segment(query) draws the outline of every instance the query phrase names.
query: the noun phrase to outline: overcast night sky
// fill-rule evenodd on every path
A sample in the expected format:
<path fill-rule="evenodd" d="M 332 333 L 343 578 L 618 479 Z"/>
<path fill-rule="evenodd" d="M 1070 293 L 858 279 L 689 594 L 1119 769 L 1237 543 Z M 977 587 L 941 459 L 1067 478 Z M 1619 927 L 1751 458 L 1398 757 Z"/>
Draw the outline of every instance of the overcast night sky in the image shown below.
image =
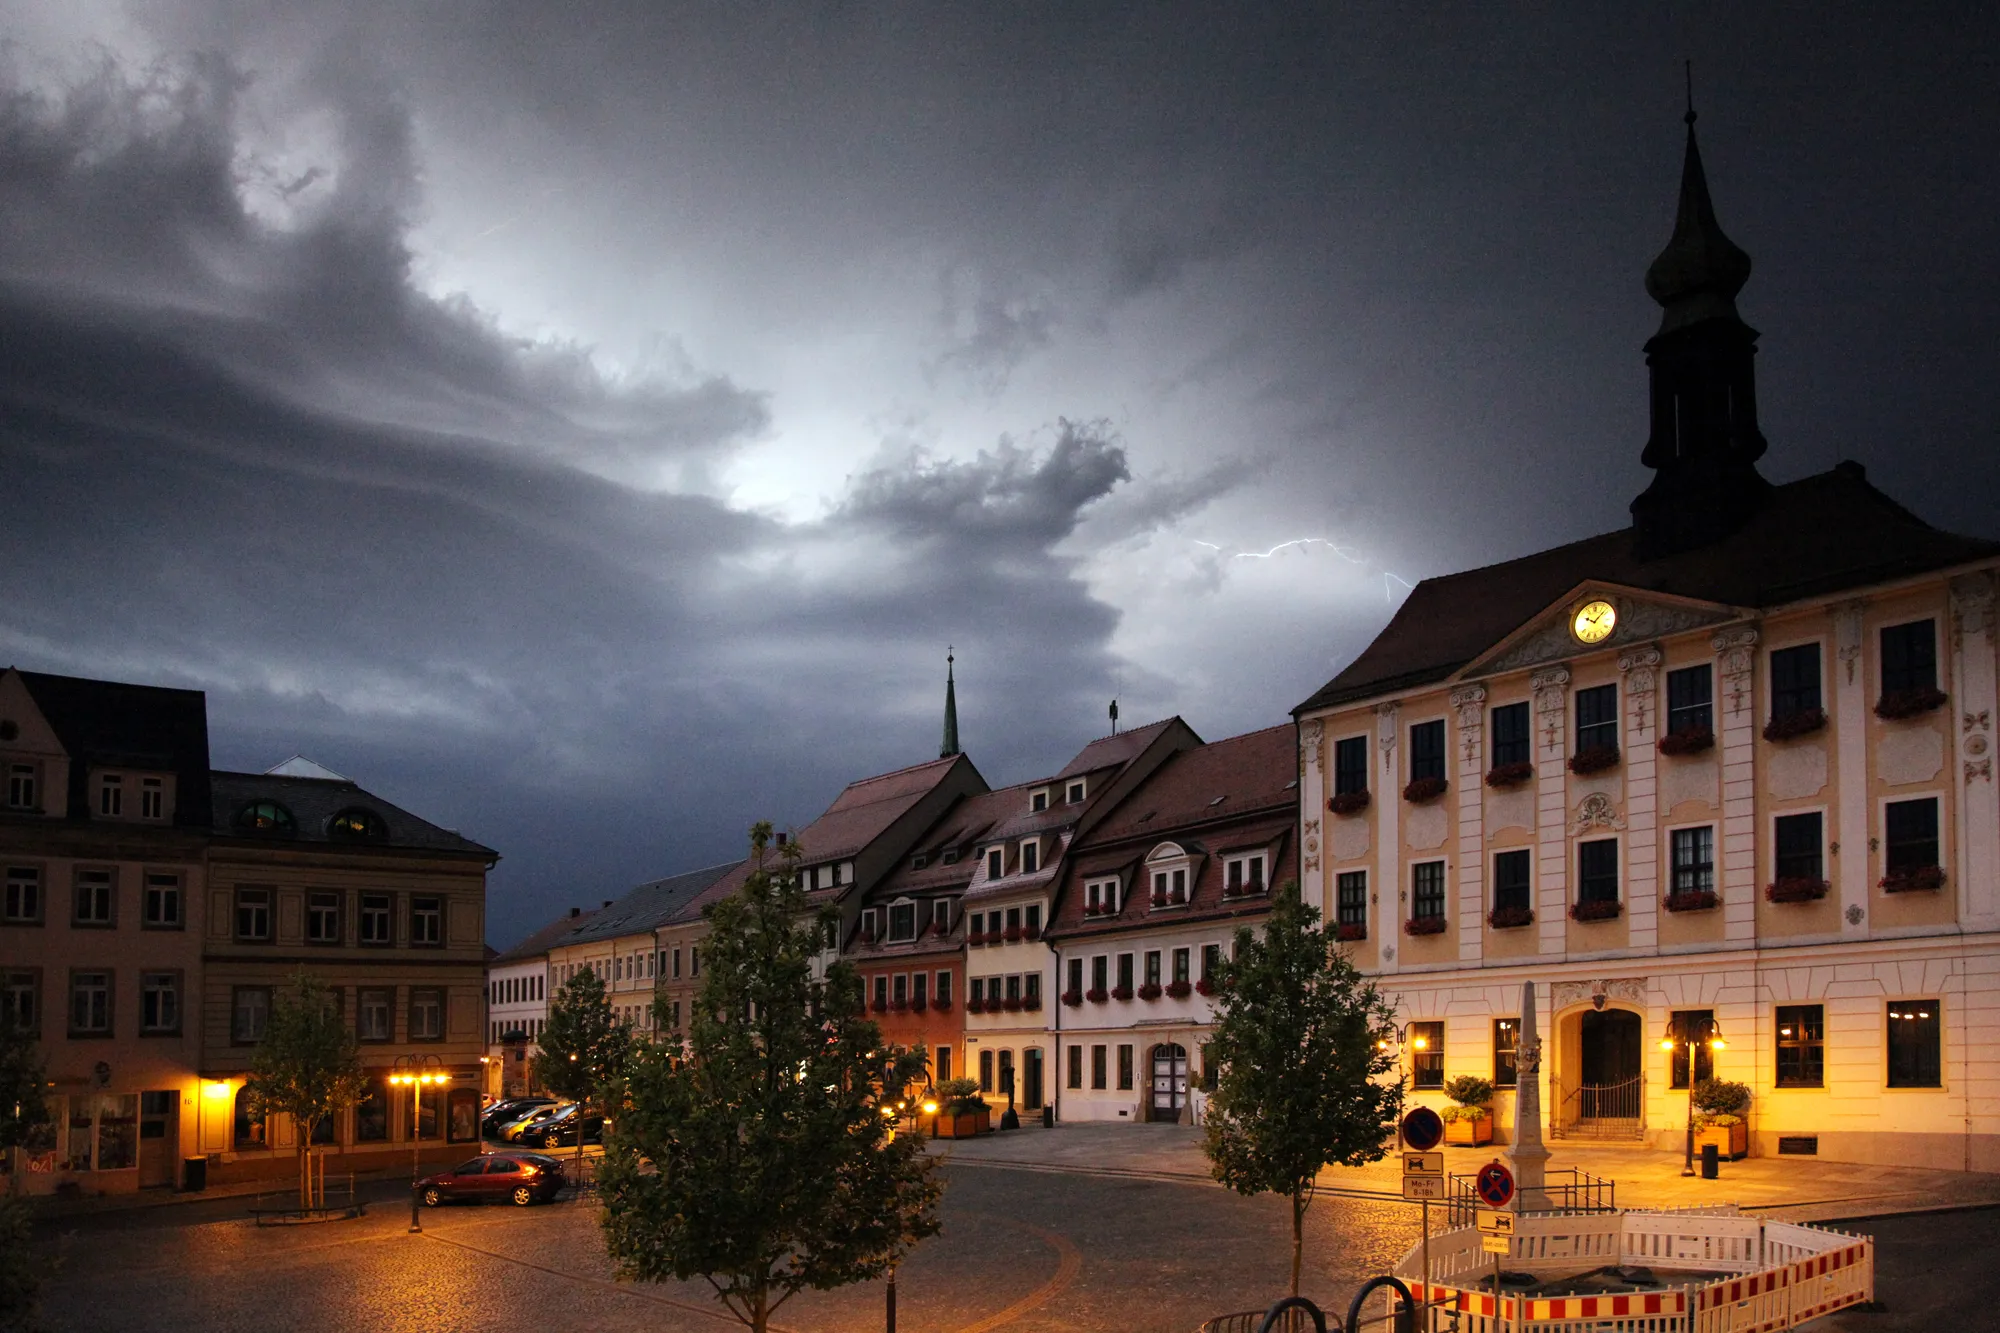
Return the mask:
<path fill-rule="evenodd" d="M 1941 527 L 2000 536 L 2000 6 L 1444 6 L 947 5 L 0 0 L 0 664 L 206 689 L 217 766 L 262 769 L 298 751 L 504 853 L 491 881 L 493 943 L 646 878 L 735 856 L 752 818 L 804 822 L 850 779 L 935 756 L 946 644 L 957 645 L 963 741 L 993 785 L 1046 775 L 1102 730 L 1113 694 L 1128 724 L 1178 712 L 1209 739 L 1275 723 L 1363 648 L 1412 581 L 1619 527 L 1644 481 L 1646 266 L 1670 234 L 1682 149 L 1682 57 L 1693 57 L 1701 142 L 1722 225 L 1757 265 L 1738 306 L 1757 329 L 1765 475 L 1780 482 L 1858 458 L 1876 483 Z"/>

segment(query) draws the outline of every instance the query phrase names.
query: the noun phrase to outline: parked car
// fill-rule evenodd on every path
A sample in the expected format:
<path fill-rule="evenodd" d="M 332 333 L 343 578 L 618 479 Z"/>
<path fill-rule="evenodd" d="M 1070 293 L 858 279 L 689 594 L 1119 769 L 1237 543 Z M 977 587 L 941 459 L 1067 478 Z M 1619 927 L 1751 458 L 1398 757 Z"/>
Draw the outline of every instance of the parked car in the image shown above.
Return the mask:
<path fill-rule="evenodd" d="M 551 1118 L 565 1113 L 575 1103 L 563 1103 L 539 1106 L 529 1110 L 503 1124 L 498 1137 L 510 1142 L 518 1141 L 522 1133 L 529 1128 Z"/>
<path fill-rule="evenodd" d="M 525 1096 L 500 1100 L 487 1107 L 482 1114 L 481 1123 L 482 1134 L 488 1137 L 496 1137 L 504 1125 L 520 1118 L 541 1107 L 556 1104 L 556 1098 L 545 1096 Z"/>
<path fill-rule="evenodd" d="M 519 1139 L 525 1146 L 545 1148 L 577 1146 L 579 1129 L 585 1144 L 601 1143 L 606 1120 L 601 1113 L 592 1112 L 580 1116 L 575 1114 L 552 1117 L 523 1131 Z"/>
<path fill-rule="evenodd" d="M 448 1202 L 508 1202 L 520 1206 L 550 1202 L 565 1183 L 560 1161 L 537 1153 L 503 1152 L 477 1156 L 453 1169 L 419 1179 L 416 1188 L 420 1199 L 425 1206 L 436 1207 Z"/>

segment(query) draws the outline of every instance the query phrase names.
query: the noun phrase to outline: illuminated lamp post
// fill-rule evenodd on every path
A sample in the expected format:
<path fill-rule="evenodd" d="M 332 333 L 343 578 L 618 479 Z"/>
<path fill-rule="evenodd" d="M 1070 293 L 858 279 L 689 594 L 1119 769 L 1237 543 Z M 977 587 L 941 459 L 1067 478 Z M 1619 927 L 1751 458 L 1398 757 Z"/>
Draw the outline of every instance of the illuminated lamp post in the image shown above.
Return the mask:
<path fill-rule="evenodd" d="M 420 1159 L 420 1103 L 422 1088 L 429 1086 L 440 1086 L 450 1081 L 451 1075 L 443 1069 L 441 1060 L 436 1055 L 427 1054 L 422 1056 L 404 1055 L 397 1057 L 387 1081 L 393 1085 L 409 1085 L 412 1090 L 412 1113 L 410 1127 L 412 1146 L 412 1176 L 410 1233 L 422 1232 L 419 1208 L 418 1182 L 421 1178 Z"/>
<path fill-rule="evenodd" d="M 1685 1136 L 1685 1151 L 1683 1177 L 1693 1177 L 1696 1173 L 1693 1162 L 1694 1129 L 1695 1053 L 1699 1046 L 1706 1044 L 1714 1053 L 1727 1049 L 1718 1023 L 1710 1020 L 1709 1035 L 1704 1039 L 1698 1039 L 1691 1033 L 1677 1032 L 1670 1017 L 1666 1034 L 1659 1043 L 1660 1050 L 1671 1054 L 1685 1048 L 1688 1056 L 1688 1103 Z"/>

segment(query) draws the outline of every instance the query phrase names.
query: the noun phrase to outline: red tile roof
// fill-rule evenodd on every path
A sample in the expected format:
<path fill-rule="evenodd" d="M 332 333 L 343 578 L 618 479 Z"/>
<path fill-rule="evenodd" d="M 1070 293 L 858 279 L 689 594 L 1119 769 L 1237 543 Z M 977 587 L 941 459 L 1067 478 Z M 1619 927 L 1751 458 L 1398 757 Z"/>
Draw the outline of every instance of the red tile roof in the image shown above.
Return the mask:
<path fill-rule="evenodd" d="M 809 863 L 816 864 L 854 854 L 870 844 L 944 779 L 954 765 L 971 763 L 962 753 L 850 783 L 821 816 L 795 834 Z"/>

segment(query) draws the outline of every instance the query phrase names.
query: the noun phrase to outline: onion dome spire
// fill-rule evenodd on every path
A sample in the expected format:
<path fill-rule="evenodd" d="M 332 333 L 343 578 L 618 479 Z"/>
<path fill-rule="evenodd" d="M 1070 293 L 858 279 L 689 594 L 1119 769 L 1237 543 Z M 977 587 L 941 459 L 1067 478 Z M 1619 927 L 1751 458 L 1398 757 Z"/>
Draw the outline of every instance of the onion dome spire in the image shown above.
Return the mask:
<path fill-rule="evenodd" d="M 1661 333 L 1719 315 L 1736 316 L 1734 298 L 1748 280 L 1753 265 L 1749 255 L 1726 236 L 1716 217 L 1694 128 L 1696 116 L 1690 95 L 1685 115 L 1686 143 L 1677 214 L 1671 238 L 1644 275 L 1647 293 L 1665 309 Z"/>

